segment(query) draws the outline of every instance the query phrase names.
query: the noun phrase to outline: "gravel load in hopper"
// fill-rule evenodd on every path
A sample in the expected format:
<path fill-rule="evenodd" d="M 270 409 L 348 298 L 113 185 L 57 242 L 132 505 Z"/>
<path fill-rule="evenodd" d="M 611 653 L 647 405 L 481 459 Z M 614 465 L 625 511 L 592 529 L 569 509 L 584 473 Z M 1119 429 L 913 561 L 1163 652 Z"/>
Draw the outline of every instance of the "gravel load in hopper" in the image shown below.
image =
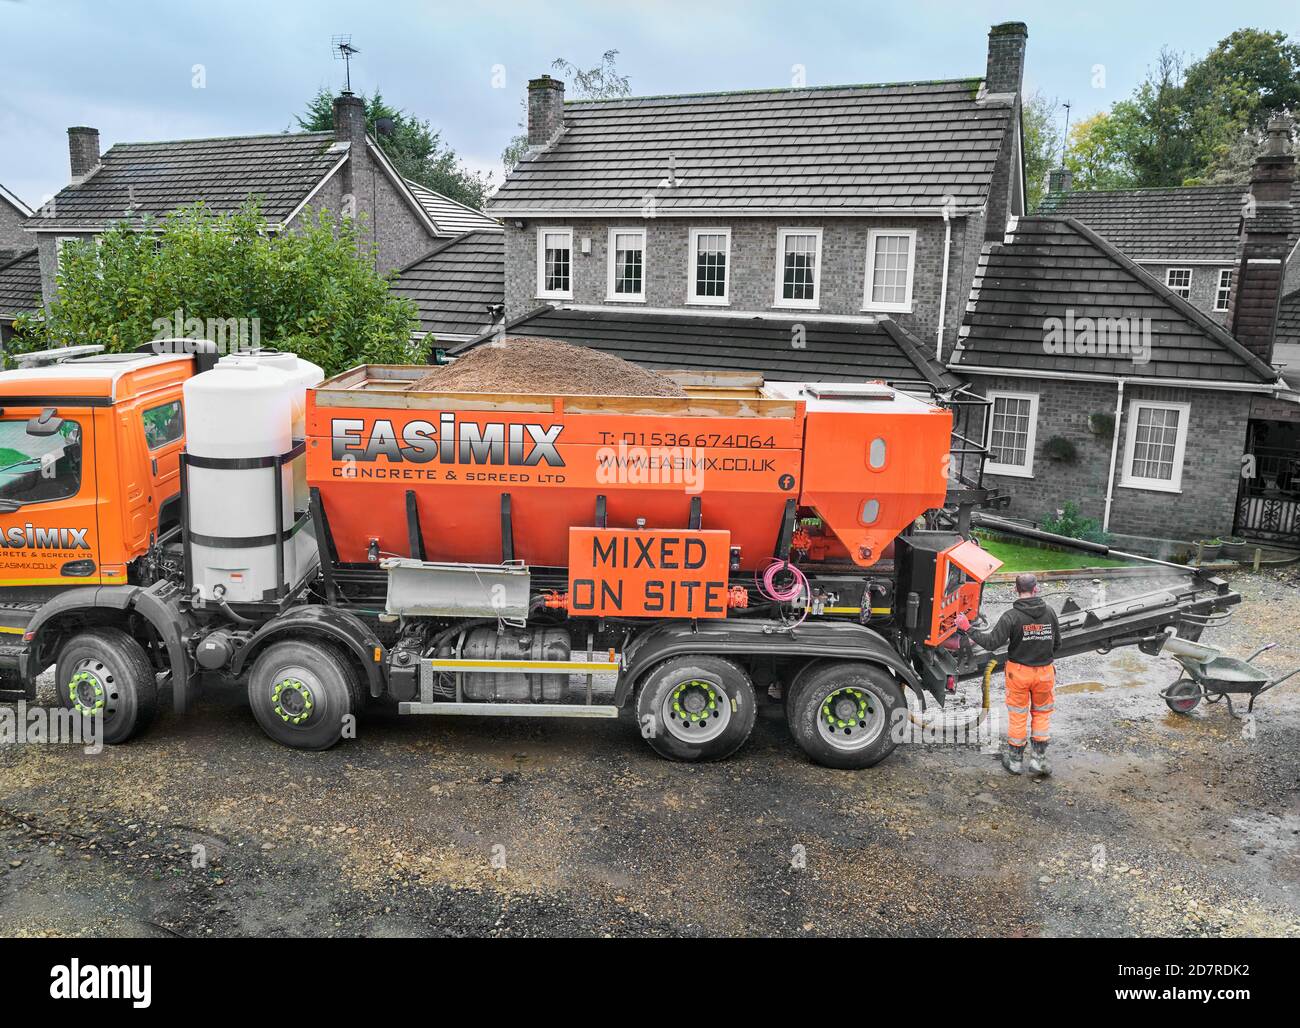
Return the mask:
<path fill-rule="evenodd" d="M 684 397 L 687 393 L 671 379 L 599 351 L 553 339 L 517 337 L 506 337 L 503 341 L 483 344 L 447 365 L 434 369 L 417 384 L 418 389 L 451 392 L 518 393 L 533 394 Z"/>

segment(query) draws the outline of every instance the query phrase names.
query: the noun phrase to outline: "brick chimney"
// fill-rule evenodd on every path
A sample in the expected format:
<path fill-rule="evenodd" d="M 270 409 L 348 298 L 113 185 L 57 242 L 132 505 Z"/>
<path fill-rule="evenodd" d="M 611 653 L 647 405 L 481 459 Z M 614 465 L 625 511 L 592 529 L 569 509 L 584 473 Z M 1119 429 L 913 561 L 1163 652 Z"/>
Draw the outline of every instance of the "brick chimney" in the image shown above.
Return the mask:
<path fill-rule="evenodd" d="M 989 94 L 1013 93 L 1019 95 L 1022 86 L 1025 55 L 1028 32 L 1026 24 L 1022 22 L 1006 22 L 991 27 L 989 34 L 986 79 L 986 89 Z"/>
<path fill-rule="evenodd" d="M 74 183 L 82 181 L 100 162 L 100 142 L 98 129 L 91 127 L 69 127 L 68 132 L 71 178 Z"/>
<path fill-rule="evenodd" d="M 1070 191 L 1072 187 L 1072 173 L 1067 167 L 1054 168 L 1049 172 L 1048 193 L 1061 193 Z"/>
<path fill-rule="evenodd" d="M 1024 214 L 1023 171 L 1019 149 L 1013 143 L 1020 121 L 1021 92 L 1028 30 L 1023 22 L 1007 22 L 993 26 L 989 31 L 987 65 L 985 84 L 985 102 L 1011 105 L 1012 112 L 993 171 L 986 208 L 984 234 L 985 242 L 1000 242 L 1004 237 L 1009 216 Z"/>
<path fill-rule="evenodd" d="M 1267 363 L 1271 363 L 1288 251 L 1287 243 L 1293 223 L 1292 186 L 1296 176 L 1295 157 L 1289 146 L 1292 120 L 1283 114 L 1269 119 L 1265 146 L 1252 169 L 1250 193 L 1243 201 L 1240 243 L 1240 260 L 1230 293 L 1228 326 L 1233 335 L 1254 354 Z"/>
<path fill-rule="evenodd" d="M 367 132 L 365 102 L 359 97 L 346 92 L 335 98 L 333 105 L 333 124 L 336 141 L 350 144 L 349 157 L 340 170 L 342 190 L 345 196 L 355 196 L 353 181 L 353 172 L 360 155 L 365 153 Z"/>
<path fill-rule="evenodd" d="M 562 127 L 564 119 L 563 111 L 564 83 L 547 75 L 528 81 L 527 143 L 530 148 L 545 146 Z"/>

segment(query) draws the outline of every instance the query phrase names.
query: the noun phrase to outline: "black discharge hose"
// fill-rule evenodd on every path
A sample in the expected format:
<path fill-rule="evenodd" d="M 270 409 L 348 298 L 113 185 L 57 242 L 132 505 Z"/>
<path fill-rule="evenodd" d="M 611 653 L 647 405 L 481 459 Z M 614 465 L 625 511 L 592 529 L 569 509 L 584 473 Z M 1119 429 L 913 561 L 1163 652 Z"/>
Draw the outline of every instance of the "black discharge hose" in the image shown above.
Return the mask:
<path fill-rule="evenodd" d="M 970 524 L 1006 534 L 1048 543 L 1064 548 L 1072 549 L 1167 567 L 1187 572 L 1199 573 L 1200 569 L 1190 566 L 1112 549 L 1104 544 L 1064 536 L 1021 525 L 986 513 L 972 512 Z"/>

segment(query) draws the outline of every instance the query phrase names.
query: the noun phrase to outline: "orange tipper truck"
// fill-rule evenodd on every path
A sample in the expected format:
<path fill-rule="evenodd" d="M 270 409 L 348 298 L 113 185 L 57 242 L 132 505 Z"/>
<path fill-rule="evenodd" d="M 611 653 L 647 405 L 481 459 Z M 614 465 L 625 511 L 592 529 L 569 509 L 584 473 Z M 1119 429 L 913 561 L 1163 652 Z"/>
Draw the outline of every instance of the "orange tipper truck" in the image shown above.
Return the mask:
<path fill-rule="evenodd" d="M 23 356 L 23 367 L 0 374 L 0 685 L 8 697 L 34 697 L 36 677 L 54 667 L 58 701 L 87 717 L 102 718 L 104 739 L 122 743 L 148 726 L 167 687 L 180 714 L 197 687 L 245 682 L 253 715 L 273 740 L 312 750 L 334 745 L 366 703 L 387 700 L 407 715 L 613 717 L 632 707 L 640 733 L 659 754 L 682 761 L 726 758 L 749 737 L 759 698 L 781 694 L 792 736 L 813 761 L 838 768 L 866 768 L 890 754 L 907 709 L 941 706 L 958 679 L 980 673 L 991 656 L 957 643 L 955 615 L 978 617 L 983 582 L 1000 565 L 969 536 L 970 511 L 949 506 L 953 406 L 877 384 L 766 383 L 750 374 L 679 376 L 686 398 L 448 393 L 419 388 L 426 368 L 363 366 L 323 382 L 320 370 L 293 355 L 262 349 L 215 358 L 207 344 L 175 340 L 161 353 L 104 354 L 92 346 Z M 1135 642 L 1239 602 L 1223 581 L 1193 576 L 1186 585 L 1110 608 L 1062 610 L 1065 653 Z"/>

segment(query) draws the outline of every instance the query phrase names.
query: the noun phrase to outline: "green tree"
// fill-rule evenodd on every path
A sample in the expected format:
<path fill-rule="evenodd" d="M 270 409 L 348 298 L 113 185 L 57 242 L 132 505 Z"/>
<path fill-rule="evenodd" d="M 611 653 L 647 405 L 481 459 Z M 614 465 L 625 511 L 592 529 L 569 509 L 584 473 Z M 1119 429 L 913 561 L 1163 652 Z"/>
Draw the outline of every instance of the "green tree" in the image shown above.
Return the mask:
<path fill-rule="evenodd" d="M 1059 105 L 1055 99 L 1050 99 L 1040 92 L 1035 92 L 1022 104 L 1022 117 L 1026 182 L 1026 211 L 1034 211 L 1046 190 L 1048 176 L 1051 169 L 1057 166 L 1060 155 L 1061 134 L 1057 126 L 1057 113 Z"/>
<path fill-rule="evenodd" d="M 566 91 L 569 99 L 588 100 L 607 100 L 624 98 L 630 95 L 630 77 L 618 73 L 616 60 L 619 50 L 609 50 L 603 53 L 599 63 L 588 69 L 583 69 L 563 58 L 556 58 L 550 67 L 560 73 L 566 84 Z M 518 127 L 524 131 L 512 138 L 503 152 L 502 159 L 507 172 L 513 170 L 527 150 L 526 97 L 520 101 L 524 111 Z"/>
<path fill-rule="evenodd" d="M 1087 190 L 1117 189 L 1135 186 L 1135 178 L 1118 146 L 1115 136 L 1115 125 L 1110 115 L 1103 111 L 1070 126 L 1065 165 L 1072 172 L 1073 188 Z"/>
<path fill-rule="evenodd" d="M 481 209 L 492 188 L 491 174 L 476 173 L 465 166 L 453 149 L 442 141 L 440 133 L 432 129 L 429 122 L 420 120 L 388 104 L 377 89 L 365 102 L 368 129 L 402 176 L 471 207 Z M 305 131 L 328 131 L 333 129 L 333 95 L 322 88 L 309 102 L 304 112 L 296 117 L 298 126 Z M 391 121 L 391 132 L 379 133 L 377 123 L 385 119 Z"/>
<path fill-rule="evenodd" d="M 410 334 L 418 326 L 414 305 L 390 292 L 387 280 L 374 271 L 375 252 L 360 239 L 356 224 L 346 218 L 340 223 L 324 210 L 292 232 L 271 233 L 255 201 L 235 212 L 216 215 L 200 203 L 176 212 L 138 232 L 124 223 L 105 231 L 95 242 L 68 243 L 61 253 L 58 298 L 35 317 L 28 315 L 18 321 L 19 336 L 8 347 L 12 352 L 98 342 L 112 352 L 131 351 L 154 340 L 175 335 L 174 322 L 197 319 L 181 331 L 234 344 L 254 342 L 294 352 L 333 374 L 362 363 L 409 363 L 417 358 Z"/>

